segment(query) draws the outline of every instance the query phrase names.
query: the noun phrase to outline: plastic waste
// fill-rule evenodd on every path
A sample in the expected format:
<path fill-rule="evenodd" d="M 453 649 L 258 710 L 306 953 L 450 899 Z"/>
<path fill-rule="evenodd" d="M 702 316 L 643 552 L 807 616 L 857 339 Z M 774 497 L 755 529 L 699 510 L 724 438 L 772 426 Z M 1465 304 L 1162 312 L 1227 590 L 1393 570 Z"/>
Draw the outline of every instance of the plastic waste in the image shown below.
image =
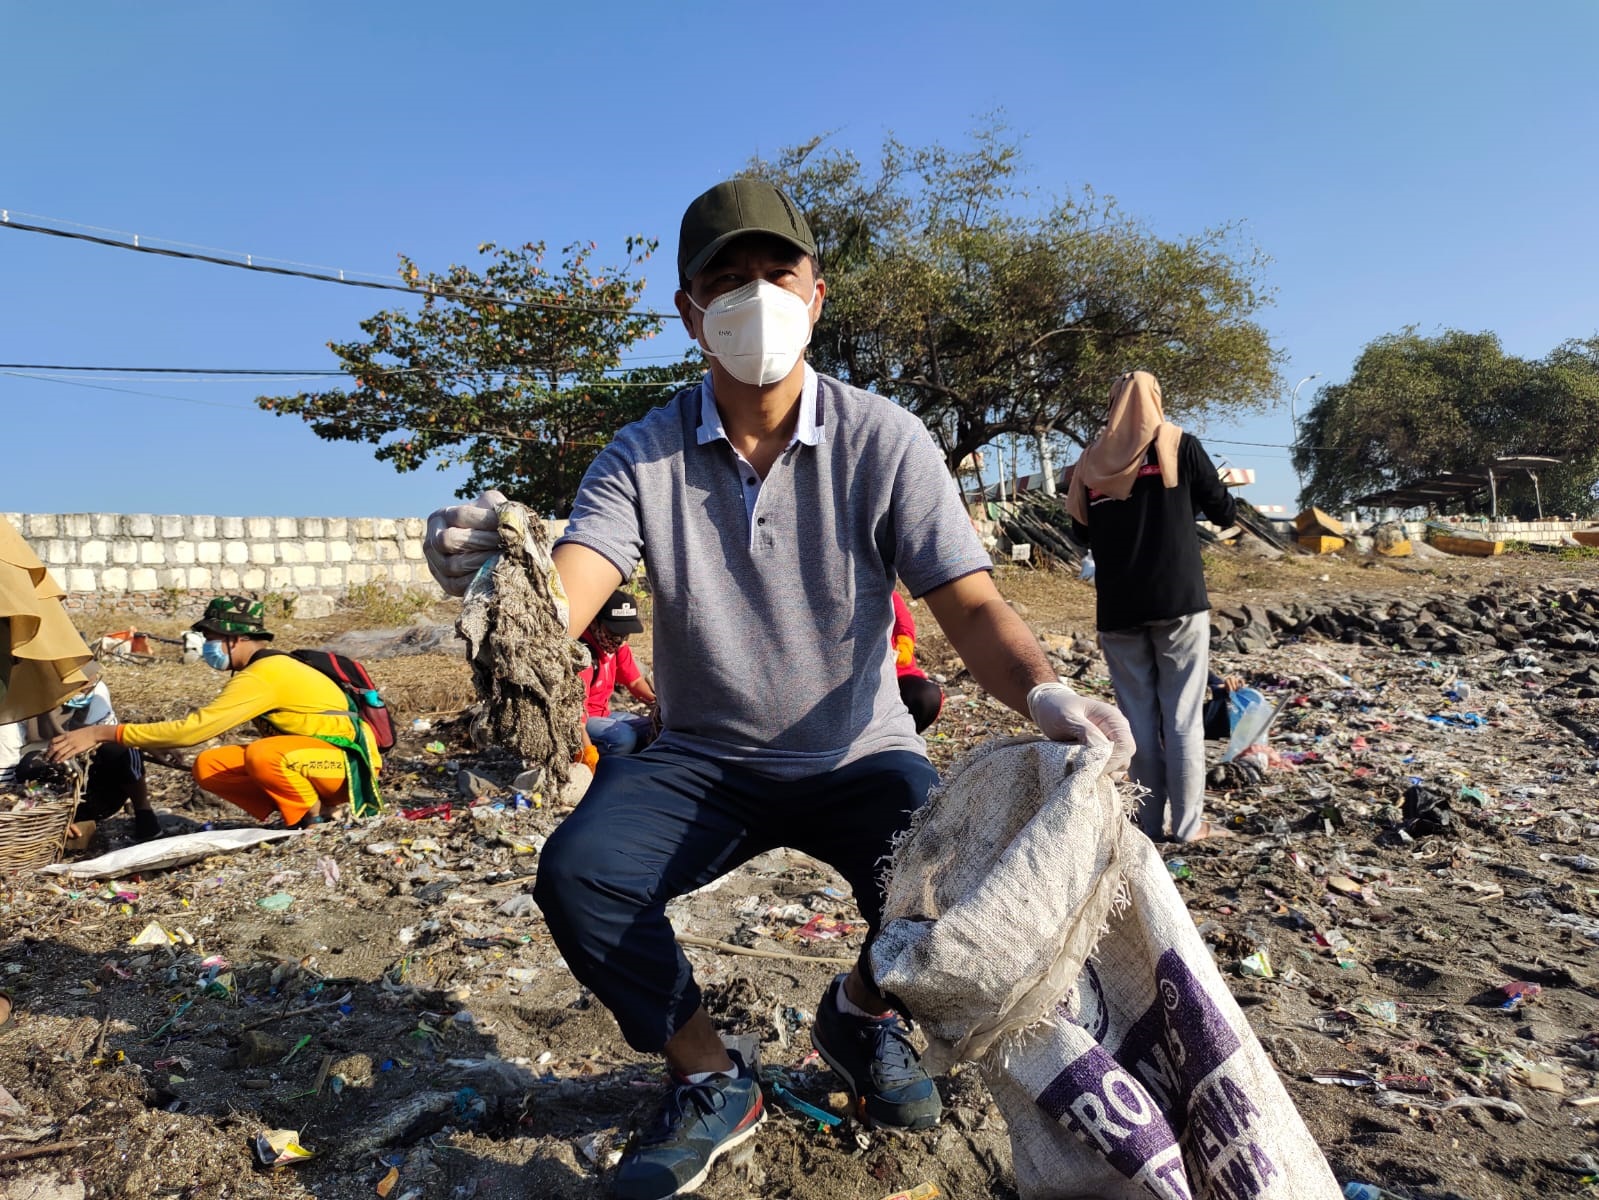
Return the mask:
<path fill-rule="evenodd" d="M 1513 980 L 1500 986 L 1499 991 L 1505 996 L 1505 1000 L 1498 1006 L 1505 1011 L 1514 1011 L 1525 1002 L 1538 996 L 1542 989 L 1539 984 Z"/>
<path fill-rule="evenodd" d="M 1240 960 L 1239 965 L 1240 972 L 1245 975 L 1264 978 L 1275 978 L 1269 952 L 1263 948 Z"/>
<path fill-rule="evenodd" d="M 1084 554 L 1080 575 L 1080 579 L 1087 581 L 1091 581 L 1095 578 L 1096 570 L 1096 566 L 1092 553 Z"/>
<path fill-rule="evenodd" d="M 300 1163 L 315 1157 L 315 1152 L 307 1149 L 300 1144 L 298 1131 L 286 1129 L 275 1129 L 262 1132 L 253 1139 L 253 1150 L 258 1161 L 264 1166 L 269 1168 Z"/>
<path fill-rule="evenodd" d="M 816 1122 L 821 1126 L 829 1128 L 835 1127 L 842 1123 L 842 1117 L 810 1104 L 796 1096 L 774 1080 L 769 1085 L 772 1094 L 785 1106 Z"/>
<path fill-rule="evenodd" d="M 1255 689 L 1246 688 L 1234 693 L 1229 701 L 1233 730 L 1226 750 L 1222 757 L 1221 762 L 1231 762 L 1249 748 L 1263 743 L 1281 705 L 1269 701 Z M 1241 706 L 1233 717 L 1235 704 Z"/>
<path fill-rule="evenodd" d="M 1538 856 L 1541 861 L 1562 864 L 1583 872 L 1599 872 L 1599 859 L 1585 854 L 1563 855 L 1541 852 Z"/>

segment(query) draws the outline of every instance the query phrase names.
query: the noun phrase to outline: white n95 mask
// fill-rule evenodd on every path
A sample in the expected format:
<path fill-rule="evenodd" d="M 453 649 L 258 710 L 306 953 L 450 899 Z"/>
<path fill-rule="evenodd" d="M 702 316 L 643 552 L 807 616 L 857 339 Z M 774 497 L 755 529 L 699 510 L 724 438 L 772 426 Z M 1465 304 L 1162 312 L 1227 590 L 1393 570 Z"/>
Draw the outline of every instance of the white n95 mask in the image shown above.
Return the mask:
<path fill-rule="evenodd" d="M 796 364 L 811 338 L 810 302 L 764 280 L 756 280 L 716 298 L 710 305 L 702 308 L 689 299 L 702 314 L 701 344 L 706 353 L 718 360 L 733 377 L 751 386 L 766 386 L 784 379 Z"/>

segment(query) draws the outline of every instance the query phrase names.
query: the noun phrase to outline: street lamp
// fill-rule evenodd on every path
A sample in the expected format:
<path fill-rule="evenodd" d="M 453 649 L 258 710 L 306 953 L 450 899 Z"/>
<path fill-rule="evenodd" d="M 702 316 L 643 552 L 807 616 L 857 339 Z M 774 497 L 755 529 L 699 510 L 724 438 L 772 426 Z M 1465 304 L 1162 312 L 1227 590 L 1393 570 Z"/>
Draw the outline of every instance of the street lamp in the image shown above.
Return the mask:
<path fill-rule="evenodd" d="M 1290 400 L 1290 412 L 1293 437 L 1292 450 L 1297 452 L 1299 437 L 1296 410 L 1297 393 L 1304 384 L 1321 376 L 1319 372 L 1309 375 L 1300 380 L 1293 389 Z M 1304 492 L 1303 477 L 1298 464 L 1297 457 L 1294 462 L 1300 494 Z"/>

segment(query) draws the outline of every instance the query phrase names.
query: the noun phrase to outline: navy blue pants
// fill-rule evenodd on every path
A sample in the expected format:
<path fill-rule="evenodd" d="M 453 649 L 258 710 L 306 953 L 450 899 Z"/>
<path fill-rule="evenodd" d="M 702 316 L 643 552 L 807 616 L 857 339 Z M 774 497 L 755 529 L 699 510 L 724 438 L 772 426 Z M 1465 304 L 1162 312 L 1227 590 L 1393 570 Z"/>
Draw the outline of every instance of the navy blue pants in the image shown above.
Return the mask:
<path fill-rule="evenodd" d="M 633 756 L 602 756 L 592 785 L 579 806 L 555 831 L 541 852 L 534 895 L 558 947 L 575 976 L 613 1013 L 628 1044 L 641 1052 L 659 1052 L 701 1005 L 701 993 L 665 914 L 666 903 L 725 874 L 759 854 L 778 847 L 791 847 L 831 865 L 847 880 L 872 934 L 876 933 L 883 901 L 879 878 L 893 841 L 937 781 L 935 769 L 923 756 L 907 751 L 886 752 L 802 781 L 782 781 L 659 744 Z"/>

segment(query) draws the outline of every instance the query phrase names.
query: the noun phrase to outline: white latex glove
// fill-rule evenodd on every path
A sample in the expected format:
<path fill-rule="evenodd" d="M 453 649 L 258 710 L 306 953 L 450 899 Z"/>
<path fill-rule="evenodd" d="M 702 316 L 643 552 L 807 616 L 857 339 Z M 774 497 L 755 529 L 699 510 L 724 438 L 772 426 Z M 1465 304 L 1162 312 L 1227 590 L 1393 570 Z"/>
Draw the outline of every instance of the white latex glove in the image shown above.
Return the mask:
<path fill-rule="evenodd" d="M 1027 695 L 1028 712 L 1046 737 L 1054 741 L 1078 742 L 1089 746 L 1113 744 L 1112 755 L 1105 769 L 1114 777 L 1129 768 L 1136 746 L 1128 722 L 1113 705 L 1078 694 L 1061 682 L 1037 684 Z"/>
<path fill-rule="evenodd" d="M 506 503 L 506 497 L 496 489 L 484 492 L 473 504 L 454 505 L 437 510 L 428 517 L 424 545 L 424 553 L 430 572 L 442 588 L 451 596 L 462 596 L 479 568 L 500 549 L 497 506 Z"/>

